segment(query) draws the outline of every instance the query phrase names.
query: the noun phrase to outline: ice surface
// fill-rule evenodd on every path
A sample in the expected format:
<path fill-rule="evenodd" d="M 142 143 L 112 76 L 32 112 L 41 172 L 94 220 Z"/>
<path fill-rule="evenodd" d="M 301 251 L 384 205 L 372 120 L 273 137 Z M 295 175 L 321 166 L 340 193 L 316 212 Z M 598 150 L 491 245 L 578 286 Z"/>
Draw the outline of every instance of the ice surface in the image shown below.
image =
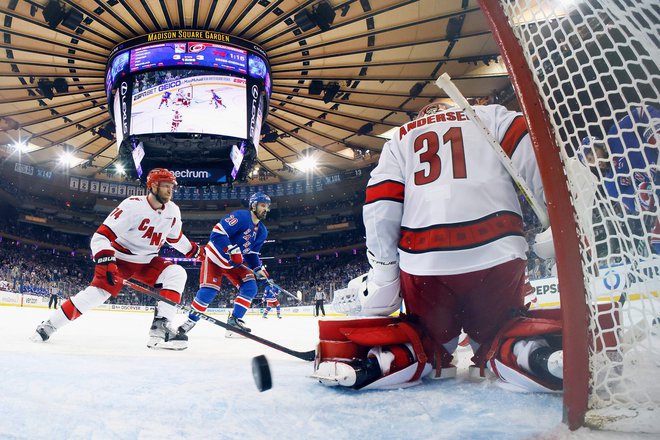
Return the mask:
<path fill-rule="evenodd" d="M 582 429 L 571 434 L 561 423 L 562 396 L 521 394 L 504 391 L 491 383 L 473 383 L 466 380 L 464 368 L 469 362 L 469 349 L 459 352 L 459 379 L 447 381 L 427 381 L 423 385 L 401 390 L 360 392 L 344 389 L 326 388 L 307 377 L 312 373 L 312 365 L 249 340 L 224 338 L 224 330 L 207 322 L 200 322 L 190 333 L 189 349 L 180 352 L 154 351 L 145 347 L 151 314 L 132 312 L 91 311 L 75 322 L 55 333 L 47 343 L 33 343 L 28 339 L 39 322 L 49 316 L 49 310 L 0 306 L 0 439 L 299 439 L 561 439 L 645 439 L 653 436 L 620 434 Z M 286 316 L 281 320 L 250 315 L 245 320 L 254 333 L 294 349 L 304 351 L 314 348 L 318 336 L 316 317 Z M 269 361 L 273 378 L 273 389 L 259 393 L 252 379 L 251 358 L 264 353 Z"/>

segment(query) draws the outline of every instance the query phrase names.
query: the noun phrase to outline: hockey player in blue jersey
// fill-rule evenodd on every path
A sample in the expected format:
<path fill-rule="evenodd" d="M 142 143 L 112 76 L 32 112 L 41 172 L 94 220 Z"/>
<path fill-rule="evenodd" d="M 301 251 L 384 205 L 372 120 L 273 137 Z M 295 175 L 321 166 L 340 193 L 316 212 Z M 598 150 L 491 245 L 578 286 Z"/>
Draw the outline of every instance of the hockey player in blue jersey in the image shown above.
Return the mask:
<path fill-rule="evenodd" d="M 635 225 L 631 225 L 633 234 L 650 238 L 652 252 L 660 255 L 660 222 L 658 216 L 658 202 L 660 198 L 660 175 L 658 171 L 658 150 L 660 139 L 660 109 L 649 105 L 631 107 L 627 115 L 617 120 L 609 130 L 607 141 L 612 167 L 610 176 L 605 176 L 605 188 L 610 197 L 619 199 L 624 206 L 626 214 L 641 219 Z"/>
<path fill-rule="evenodd" d="M 262 222 L 266 217 L 270 209 L 271 199 L 265 193 L 254 193 L 249 200 L 249 210 L 238 210 L 221 219 L 213 228 L 206 248 L 207 258 L 202 264 L 200 272 L 200 287 L 192 304 L 194 310 L 204 312 L 216 296 L 220 288 L 224 276 L 240 290 L 234 301 L 233 312 L 226 322 L 248 332 L 252 331 L 244 324 L 243 318 L 257 292 L 257 279 L 268 279 L 268 274 L 259 257 L 260 250 L 267 237 L 267 230 Z M 178 330 L 178 334 L 185 334 L 201 319 L 192 312 Z M 227 337 L 231 337 L 235 334 L 228 330 Z"/>
<path fill-rule="evenodd" d="M 660 254 L 660 223 L 658 219 L 657 203 L 659 194 L 657 165 L 658 153 L 657 140 L 660 127 L 660 114 L 656 108 L 649 106 L 647 107 L 632 107 L 630 113 L 616 121 L 609 131 L 606 144 L 603 140 L 593 137 L 587 137 L 582 140 L 580 158 L 604 182 L 605 192 L 617 208 L 628 218 L 627 225 L 630 235 L 636 236 L 643 242 L 650 236 L 651 251 L 656 254 Z"/>
<path fill-rule="evenodd" d="M 279 293 L 279 289 L 276 287 L 269 284 L 266 287 L 264 291 L 264 300 L 266 303 L 266 308 L 264 312 L 262 317 L 266 318 L 272 307 L 276 308 L 277 317 L 281 320 L 281 309 L 279 301 L 277 296 Z"/>
<path fill-rule="evenodd" d="M 167 106 L 165 107 L 169 107 L 169 101 L 171 96 L 171 92 L 167 91 L 165 91 L 162 96 L 161 99 L 158 109 L 160 109 L 164 103 Z"/>
<path fill-rule="evenodd" d="M 222 99 L 220 96 L 216 94 L 214 90 L 210 90 L 211 94 L 212 92 L 212 97 L 211 102 L 215 104 L 215 107 L 217 110 L 218 106 L 223 106 L 221 107 L 226 108 L 226 106 L 222 103 Z"/>

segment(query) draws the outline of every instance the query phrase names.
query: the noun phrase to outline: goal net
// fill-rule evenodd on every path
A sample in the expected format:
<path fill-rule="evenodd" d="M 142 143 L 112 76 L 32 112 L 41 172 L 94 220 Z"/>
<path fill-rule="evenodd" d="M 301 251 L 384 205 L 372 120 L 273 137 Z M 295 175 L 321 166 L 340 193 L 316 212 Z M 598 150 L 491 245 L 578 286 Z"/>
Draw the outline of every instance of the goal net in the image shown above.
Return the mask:
<path fill-rule="evenodd" d="M 193 94 L 193 87 L 194 86 L 190 85 L 179 87 L 175 93 L 175 99 L 174 103 L 187 107 L 190 106 L 194 97 Z"/>
<path fill-rule="evenodd" d="M 565 420 L 573 430 L 581 425 L 624 431 L 660 432 L 660 254 L 658 147 L 660 140 L 659 62 L 660 56 L 660 3 L 652 0 L 479 0 L 500 48 L 528 122 L 541 168 L 555 241 L 564 326 L 565 372 Z"/>

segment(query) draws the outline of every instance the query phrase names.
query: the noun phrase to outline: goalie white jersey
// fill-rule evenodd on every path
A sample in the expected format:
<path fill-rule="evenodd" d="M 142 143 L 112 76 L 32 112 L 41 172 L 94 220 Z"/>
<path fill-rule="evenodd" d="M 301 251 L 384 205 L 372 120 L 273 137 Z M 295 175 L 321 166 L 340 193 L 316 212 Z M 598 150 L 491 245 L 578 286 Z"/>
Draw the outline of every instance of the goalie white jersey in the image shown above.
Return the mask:
<path fill-rule="evenodd" d="M 189 240 L 182 232 L 182 225 L 180 209 L 176 204 L 170 201 L 161 209 L 155 209 L 150 205 L 146 195 L 131 197 L 123 200 L 108 216 L 92 237 L 91 248 L 94 255 L 103 250 L 114 250 L 116 258 L 135 263 L 149 263 L 157 254 L 166 240 L 172 247 L 185 254 L 191 250 L 192 246 Z"/>
<path fill-rule="evenodd" d="M 411 275 L 450 275 L 482 270 L 518 258 L 525 259 L 528 247 L 524 236 L 521 210 L 512 179 L 478 129 L 461 110 L 455 108 L 419 118 L 402 126 L 392 139 L 385 144 L 377 167 L 372 171 L 363 212 L 367 248 L 381 261 L 399 261 L 400 268 Z M 543 200 L 541 179 L 523 116 L 498 105 L 473 107 L 477 114 L 510 157 L 538 200 Z"/>

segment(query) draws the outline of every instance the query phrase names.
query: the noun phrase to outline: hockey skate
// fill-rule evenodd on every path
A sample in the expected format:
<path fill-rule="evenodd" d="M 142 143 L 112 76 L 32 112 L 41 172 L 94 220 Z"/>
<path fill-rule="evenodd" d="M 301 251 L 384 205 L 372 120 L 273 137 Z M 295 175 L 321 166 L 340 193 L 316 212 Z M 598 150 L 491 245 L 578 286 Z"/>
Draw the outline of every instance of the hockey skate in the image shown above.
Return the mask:
<path fill-rule="evenodd" d="M 182 324 L 182 325 L 178 327 L 177 331 L 177 335 L 186 335 L 196 324 L 196 322 L 189 319 Z"/>
<path fill-rule="evenodd" d="M 175 332 L 169 328 L 169 319 L 162 317 L 155 317 L 152 323 L 149 334 L 149 340 L 147 344 L 148 347 L 154 349 L 182 350 L 186 349 L 188 338 L 185 333 Z"/>
<path fill-rule="evenodd" d="M 34 342 L 43 342 L 47 341 L 50 337 L 56 330 L 52 324 L 50 320 L 47 320 L 38 325 L 34 334 L 29 338 Z"/>
<path fill-rule="evenodd" d="M 228 318 L 227 323 L 228 325 L 239 328 L 245 332 L 251 332 L 251 329 L 246 326 L 243 320 L 238 318 L 232 315 Z M 228 338 L 244 338 L 244 336 L 229 329 L 228 328 L 225 337 Z"/>

